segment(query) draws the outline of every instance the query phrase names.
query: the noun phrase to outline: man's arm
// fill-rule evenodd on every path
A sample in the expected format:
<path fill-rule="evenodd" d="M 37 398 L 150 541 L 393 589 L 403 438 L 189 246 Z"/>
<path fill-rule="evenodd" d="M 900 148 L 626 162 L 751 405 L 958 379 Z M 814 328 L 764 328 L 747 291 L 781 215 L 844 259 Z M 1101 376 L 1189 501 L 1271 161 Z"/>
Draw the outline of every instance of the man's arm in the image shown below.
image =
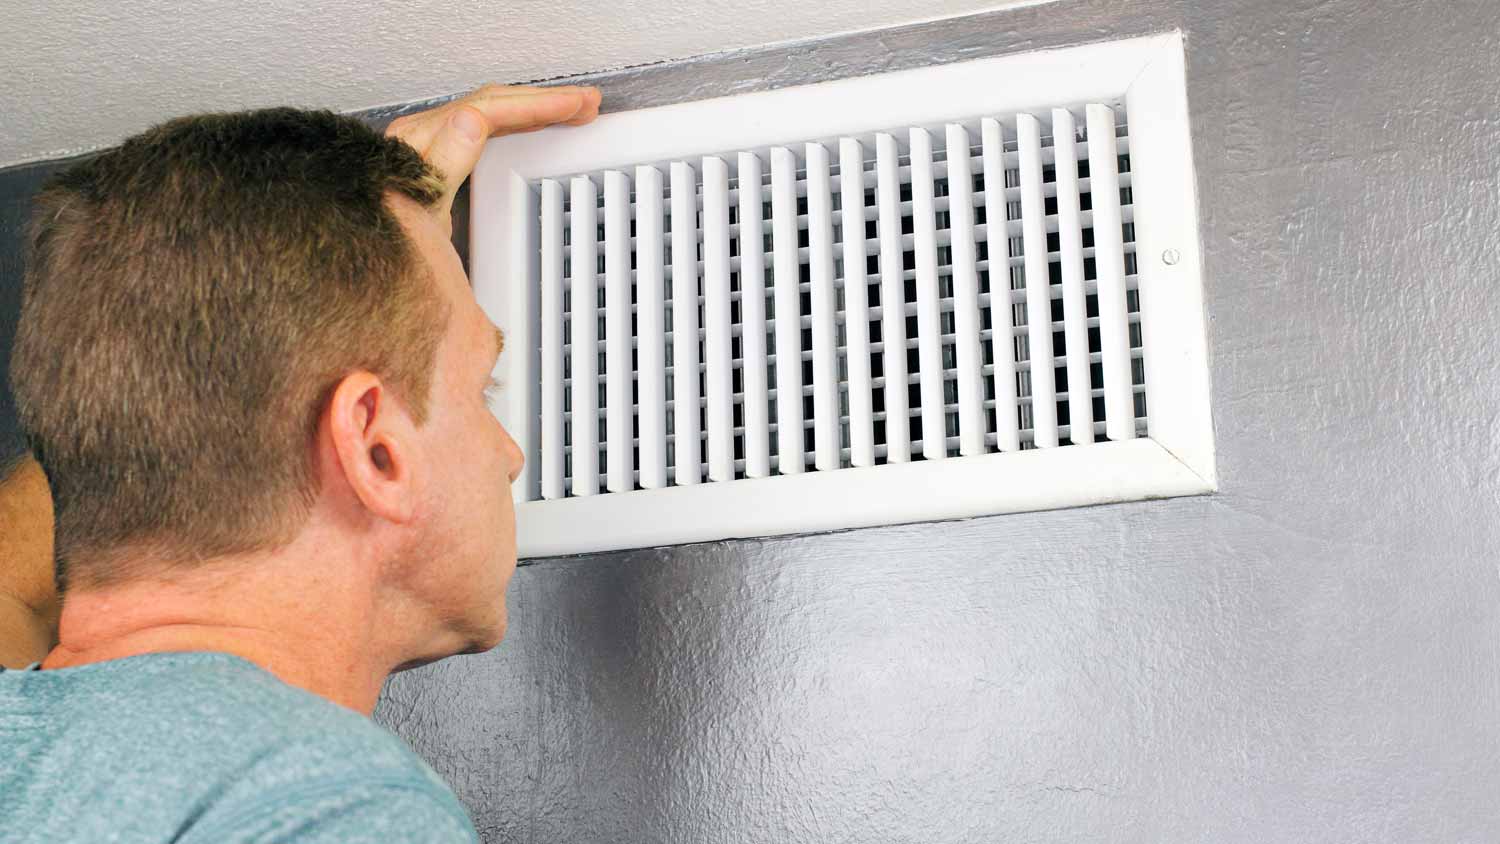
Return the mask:
<path fill-rule="evenodd" d="M 38 464 L 28 457 L 7 472 L 0 466 L 0 666 L 19 668 L 42 659 L 55 644 L 60 606 L 55 587 L 52 538 L 53 532 L 51 499 L 45 476 Z"/>

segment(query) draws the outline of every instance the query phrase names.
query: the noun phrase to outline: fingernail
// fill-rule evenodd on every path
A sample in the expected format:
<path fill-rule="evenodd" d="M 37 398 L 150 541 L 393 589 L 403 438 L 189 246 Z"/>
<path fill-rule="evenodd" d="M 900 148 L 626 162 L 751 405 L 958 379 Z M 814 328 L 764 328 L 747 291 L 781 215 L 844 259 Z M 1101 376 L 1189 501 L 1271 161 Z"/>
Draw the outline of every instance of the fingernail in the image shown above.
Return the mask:
<path fill-rule="evenodd" d="M 450 122 L 454 130 L 471 142 L 477 142 L 483 139 L 485 130 L 482 120 L 471 110 L 467 108 L 461 108 L 456 110 Z"/>

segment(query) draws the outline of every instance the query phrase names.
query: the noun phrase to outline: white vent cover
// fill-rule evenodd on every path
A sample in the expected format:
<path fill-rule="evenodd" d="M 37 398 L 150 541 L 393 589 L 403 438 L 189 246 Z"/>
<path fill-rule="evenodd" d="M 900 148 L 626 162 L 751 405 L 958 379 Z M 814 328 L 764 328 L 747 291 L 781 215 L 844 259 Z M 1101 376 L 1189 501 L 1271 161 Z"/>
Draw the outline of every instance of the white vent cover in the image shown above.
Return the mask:
<path fill-rule="evenodd" d="M 1196 214 L 1180 35 L 1164 36 L 983 60 L 603 116 L 593 125 L 492 140 L 474 175 L 471 266 L 478 300 L 508 335 L 497 413 L 528 455 L 516 492 L 522 557 L 970 516 L 1209 492 L 1215 488 Z"/>

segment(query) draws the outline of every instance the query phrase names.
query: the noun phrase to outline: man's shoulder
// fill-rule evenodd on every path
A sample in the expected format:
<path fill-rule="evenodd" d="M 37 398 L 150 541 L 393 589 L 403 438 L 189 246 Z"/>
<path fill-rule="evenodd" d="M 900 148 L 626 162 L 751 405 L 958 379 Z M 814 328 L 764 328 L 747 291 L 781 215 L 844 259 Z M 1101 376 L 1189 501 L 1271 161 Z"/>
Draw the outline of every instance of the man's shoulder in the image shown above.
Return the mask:
<path fill-rule="evenodd" d="M 238 755 L 248 761 L 288 754 L 316 757 L 333 768 L 356 766 L 362 770 L 404 770 L 423 765 L 400 739 L 360 714 L 285 683 L 247 660 L 221 652 L 153 653 L 85 667 L 32 674 L 39 687 L 28 692 L 30 708 L 68 716 L 61 729 L 91 732 L 96 740 L 141 744 L 156 741 L 191 752 L 216 752 L 216 762 Z"/>
<path fill-rule="evenodd" d="M 440 778 L 398 738 L 364 716 L 286 684 L 248 662 L 225 654 L 149 654 L 76 669 L 0 675 L 0 740 L 14 741 L 22 765 L 11 774 L 9 810 L 45 809 L 51 813 L 43 825 L 73 815 L 70 832 L 89 822 L 100 806 L 71 806 L 71 795 L 92 794 L 153 829 L 137 840 L 150 840 L 157 828 L 179 836 L 193 829 L 244 829 L 255 823 L 307 822 L 310 812 L 377 821 L 393 806 L 428 810 L 435 817 L 466 824 L 466 814 Z"/>
<path fill-rule="evenodd" d="M 396 736 L 364 716 L 284 683 L 254 667 L 256 682 L 237 683 L 227 705 L 260 737 L 239 750 L 245 763 L 222 793 L 194 824 L 194 830 L 182 840 L 213 842 L 280 840 L 285 836 L 299 841 L 378 842 L 397 840 L 459 841 L 472 839 L 472 826 L 466 812 L 440 777 Z"/>

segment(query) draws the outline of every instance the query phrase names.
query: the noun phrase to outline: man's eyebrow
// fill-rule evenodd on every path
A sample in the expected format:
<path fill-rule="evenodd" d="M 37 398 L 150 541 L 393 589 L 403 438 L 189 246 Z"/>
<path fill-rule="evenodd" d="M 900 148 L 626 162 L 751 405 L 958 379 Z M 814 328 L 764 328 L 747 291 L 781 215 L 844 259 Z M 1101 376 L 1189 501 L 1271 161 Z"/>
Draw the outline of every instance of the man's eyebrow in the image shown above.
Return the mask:
<path fill-rule="evenodd" d="M 497 327 L 494 327 L 494 333 L 495 349 L 494 358 L 497 362 L 504 349 L 505 343 L 505 337 L 503 331 Z"/>

